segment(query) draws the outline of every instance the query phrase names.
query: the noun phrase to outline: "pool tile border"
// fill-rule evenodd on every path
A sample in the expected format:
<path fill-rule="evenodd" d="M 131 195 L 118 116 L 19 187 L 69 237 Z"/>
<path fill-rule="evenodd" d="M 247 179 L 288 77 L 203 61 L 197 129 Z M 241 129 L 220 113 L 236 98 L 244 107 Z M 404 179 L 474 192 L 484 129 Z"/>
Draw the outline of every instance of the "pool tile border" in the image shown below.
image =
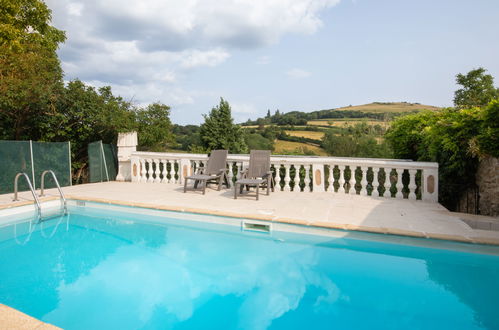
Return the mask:
<path fill-rule="evenodd" d="M 426 232 L 385 227 L 377 227 L 320 221 L 308 221 L 300 219 L 250 213 L 246 214 L 205 209 L 142 203 L 137 203 L 98 198 L 83 197 L 76 195 L 68 195 L 67 199 L 79 200 L 84 201 L 127 206 L 147 208 L 160 210 L 182 212 L 229 217 L 240 219 L 249 219 L 304 226 L 322 228 L 363 232 L 381 234 L 402 236 L 450 241 L 465 243 L 477 244 L 494 245 L 499 246 L 499 239 L 490 237 L 469 237 L 465 236 Z"/>

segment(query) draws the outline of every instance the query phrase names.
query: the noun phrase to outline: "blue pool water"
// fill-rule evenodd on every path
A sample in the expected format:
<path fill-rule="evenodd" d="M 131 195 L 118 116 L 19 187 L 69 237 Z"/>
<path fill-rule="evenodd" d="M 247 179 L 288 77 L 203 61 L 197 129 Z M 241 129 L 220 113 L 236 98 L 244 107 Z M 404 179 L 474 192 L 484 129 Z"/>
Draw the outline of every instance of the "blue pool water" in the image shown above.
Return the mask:
<path fill-rule="evenodd" d="M 380 242 L 377 235 L 375 240 L 361 239 L 348 232 L 341 233 L 344 237 L 308 235 L 274 231 L 271 235 L 241 231 L 240 227 L 220 224 L 201 224 L 175 219 L 175 213 L 167 213 L 163 216 L 132 214 L 125 208 L 121 211 L 107 211 L 89 207 L 71 207 L 69 217 L 51 219 L 29 234 L 27 224 L 0 225 L 0 302 L 47 322 L 68 329 L 499 329 L 499 257 L 494 255 Z"/>

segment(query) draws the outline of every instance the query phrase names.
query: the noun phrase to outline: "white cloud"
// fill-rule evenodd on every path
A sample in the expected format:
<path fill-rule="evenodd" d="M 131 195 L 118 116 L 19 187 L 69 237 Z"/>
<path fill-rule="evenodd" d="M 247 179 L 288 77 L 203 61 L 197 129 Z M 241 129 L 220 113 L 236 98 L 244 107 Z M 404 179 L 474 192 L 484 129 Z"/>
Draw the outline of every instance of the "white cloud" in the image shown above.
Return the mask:
<path fill-rule="evenodd" d="M 208 66 L 212 67 L 224 62 L 230 55 L 228 52 L 222 49 L 215 49 L 206 51 L 194 50 L 184 51 L 181 61 L 181 66 L 185 68 L 192 68 L 202 66 Z"/>
<path fill-rule="evenodd" d="M 141 102 L 170 102 L 174 100 L 180 104 L 196 101 L 193 96 L 175 92 L 189 72 L 201 67 L 215 67 L 223 64 L 236 49 L 258 48 L 273 44 L 286 34 L 312 34 L 323 25 L 318 15 L 324 10 L 336 4 L 340 0 L 225 0 L 213 1 L 191 0 L 146 0 L 142 1 L 122 0 L 46 0 L 53 13 L 53 24 L 67 33 L 68 40 L 61 47 L 59 53 L 67 79 L 79 78 L 84 81 L 98 81 L 111 86 L 116 90 L 131 93 L 122 96 L 129 99 L 134 95 L 141 95 Z M 270 58 L 263 56 L 256 62 L 260 64 L 270 64 Z"/>
<path fill-rule="evenodd" d="M 52 322 L 62 319 L 75 319 L 83 300 L 90 309 L 87 317 L 80 318 L 78 326 L 89 329 L 97 319 L 102 328 L 144 328 L 153 320 L 157 312 L 170 315 L 172 323 L 187 321 L 209 300 L 226 296 L 244 297 L 244 301 L 234 305 L 238 323 L 236 327 L 242 329 L 267 329 L 272 322 L 286 313 L 297 309 L 303 299 L 314 299 L 314 311 L 329 311 L 335 302 L 345 298 L 341 290 L 323 270 L 316 266 L 318 258 L 317 251 L 299 244 L 277 244 L 272 240 L 251 240 L 239 235 L 213 233 L 215 240 L 206 240 L 204 232 L 171 226 L 165 232 L 164 243 L 158 240 L 154 242 L 154 247 L 145 247 L 147 241 L 119 246 L 107 254 L 100 262 L 87 269 L 73 281 L 56 283 L 58 305 L 45 315 L 45 321 Z M 122 313 L 132 309 L 134 313 Z M 155 237 L 160 238 L 160 231 Z"/>
<path fill-rule="evenodd" d="M 81 3 L 75 2 L 73 3 L 69 3 L 67 7 L 67 10 L 70 15 L 77 16 L 81 16 L 82 11 L 84 7 L 85 6 Z"/>
<path fill-rule="evenodd" d="M 258 111 L 253 105 L 244 103 L 231 103 L 231 107 L 233 112 L 235 113 L 246 114 L 254 114 L 258 112 Z"/>
<path fill-rule="evenodd" d="M 295 68 L 288 70 L 286 73 L 289 77 L 297 79 L 301 79 L 310 77 L 311 75 L 311 73 L 305 70 L 297 68 Z"/>
<path fill-rule="evenodd" d="M 234 102 L 230 102 L 233 116 L 235 120 L 235 122 L 242 122 L 248 119 L 249 115 L 253 115 L 258 113 L 257 109 L 253 104 Z"/>

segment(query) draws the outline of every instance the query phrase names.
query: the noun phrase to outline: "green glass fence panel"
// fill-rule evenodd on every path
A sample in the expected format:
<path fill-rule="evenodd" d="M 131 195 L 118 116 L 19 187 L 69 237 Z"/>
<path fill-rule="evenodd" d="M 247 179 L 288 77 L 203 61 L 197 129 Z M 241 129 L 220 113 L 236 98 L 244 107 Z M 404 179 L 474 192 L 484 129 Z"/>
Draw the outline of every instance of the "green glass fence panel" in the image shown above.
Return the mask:
<path fill-rule="evenodd" d="M 37 182 L 37 188 L 39 188 L 41 184 L 41 175 L 44 170 L 52 170 L 56 175 L 58 181 L 61 187 L 71 185 L 70 157 L 69 142 L 32 142 L 33 152 L 33 160 L 35 177 Z M 47 174 L 45 177 L 44 186 L 46 188 L 55 188 L 56 186 L 51 175 Z"/>
<path fill-rule="evenodd" d="M 102 144 L 103 148 L 105 161 L 105 166 L 107 167 L 107 171 L 109 178 L 110 181 L 114 181 L 116 179 L 117 173 L 118 162 L 117 155 L 117 147 L 113 145 L 109 144 Z"/>
<path fill-rule="evenodd" d="M 27 173 L 33 183 L 32 167 L 30 145 L 30 141 L 0 141 L 0 194 L 10 193 L 14 191 L 14 180 L 17 173 L 22 172 Z M 25 179 L 20 177 L 18 184 L 19 191 L 23 191 L 29 189 Z"/>
<path fill-rule="evenodd" d="M 118 165 L 117 154 L 117 150 L 116 146 L 108 144 L 104 144 L 99 140 L 88 145 L 89 171 L 89 182 L 93 183 L 97 182 L 112 181 L 116 179 Z"/>
<path fill-rule="evenodd" d="M 89 144 L 88 147 L 89 171 L 89 182 L 93 183 L 98 182 L 107 181 L 107 177 L 105 172 L 104 163 L 104 159 L 102 155 L 102 145 L 101 141 L 97 141 Z"/>

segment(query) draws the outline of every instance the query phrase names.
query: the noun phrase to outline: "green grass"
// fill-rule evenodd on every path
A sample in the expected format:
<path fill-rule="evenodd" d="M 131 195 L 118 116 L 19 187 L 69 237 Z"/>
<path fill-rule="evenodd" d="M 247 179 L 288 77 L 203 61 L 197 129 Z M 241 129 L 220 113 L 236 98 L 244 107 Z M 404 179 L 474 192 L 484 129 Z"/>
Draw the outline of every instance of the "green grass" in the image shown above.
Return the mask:
<path fill-rule="evenodd" d="M 398 102 L 374 102 L 368 104 L 352 106 L 348 106 L 335 109 L 338 110 L 344 110 L 357 111 L 378 113 L 401 112 L 405 112 L 425 110 L 438 110 L 442 108 L 433 106 L 420 104 L 416 103 Z"/>

